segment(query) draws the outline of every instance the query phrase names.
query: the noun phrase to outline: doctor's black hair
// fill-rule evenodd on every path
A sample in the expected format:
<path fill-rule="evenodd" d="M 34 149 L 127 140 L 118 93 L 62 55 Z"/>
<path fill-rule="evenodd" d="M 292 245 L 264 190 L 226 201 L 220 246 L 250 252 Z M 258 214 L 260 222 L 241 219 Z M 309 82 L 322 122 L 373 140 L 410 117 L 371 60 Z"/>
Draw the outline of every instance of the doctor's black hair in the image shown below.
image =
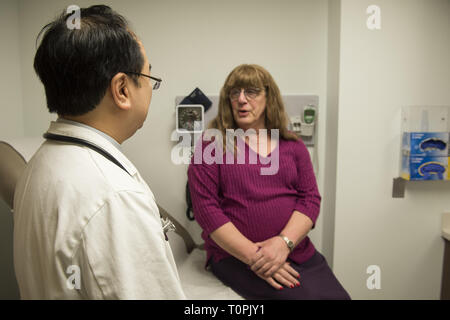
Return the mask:
<path fill-rule="evenodd" d="M 104 96 L 115 74 L 126 71 L 140 73 L 143 67 L 144 61 L 136 35 L 130 29 L 127 20 L 107 6 L 101 5 L 97 5 L 80 9 L 80 29 L 69 28 L 68 21 L 74 15 L 65 11 L 54 21 L 44 26 L 37 37 L 37 41 L 44 34 L 34 59 L 34 68 L 45 88 L 48 109 L 51 113 L 55 112 L 59 115 L 66 115 L 75 116 L 84 114 L 94 109 L 100 102 Z M 138 76 L 130 75 L 136 85 Z"/>

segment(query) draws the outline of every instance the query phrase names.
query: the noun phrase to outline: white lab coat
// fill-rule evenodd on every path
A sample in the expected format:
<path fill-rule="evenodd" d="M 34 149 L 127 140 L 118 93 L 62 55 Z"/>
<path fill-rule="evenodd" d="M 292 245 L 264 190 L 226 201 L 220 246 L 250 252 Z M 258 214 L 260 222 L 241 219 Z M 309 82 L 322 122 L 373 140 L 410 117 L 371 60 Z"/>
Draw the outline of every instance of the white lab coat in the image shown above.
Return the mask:
<path fill-rule="evenodd" d="M 108 139 L 90 129 L 66 123 L 52 122 L 48 132 L 56 134 L 80 138 L 91 142 L 107 151 L 117 159 L 132 176 L 94 150 L 78 145 L 47 140 L 32 158 L 17 185 L 14 200 L 14 261 L 16 275 L 22 299 L 185 299 L 171 249 L 164 235 L 157 206 L 153 194 L 134 166 Z"/>

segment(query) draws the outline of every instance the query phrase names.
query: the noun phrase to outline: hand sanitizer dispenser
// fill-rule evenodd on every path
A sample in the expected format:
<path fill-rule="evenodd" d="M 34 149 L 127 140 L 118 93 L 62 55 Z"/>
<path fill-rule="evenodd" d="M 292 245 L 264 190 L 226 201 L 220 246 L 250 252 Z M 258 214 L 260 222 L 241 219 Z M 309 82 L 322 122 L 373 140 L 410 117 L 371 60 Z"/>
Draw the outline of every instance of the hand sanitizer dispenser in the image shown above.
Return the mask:
<path fill-rule="evenodd" d="M 291 127 L 294 132 L 306 142 L 310 142 L 313 141 L 315 123 L 316 119 L 316 109 L 314 105 L 309 104 L 300 109 L 300 114 L 290 117 Z"/>
<path fill-rule="evenodd" d="M 302 116 L 303 118 L 301 131 L 301 135 L 307 137 L 311 137 L 314 133 L 314 128 L 316 112 L 315 107 L 310 104 L 304 107 Z"/>

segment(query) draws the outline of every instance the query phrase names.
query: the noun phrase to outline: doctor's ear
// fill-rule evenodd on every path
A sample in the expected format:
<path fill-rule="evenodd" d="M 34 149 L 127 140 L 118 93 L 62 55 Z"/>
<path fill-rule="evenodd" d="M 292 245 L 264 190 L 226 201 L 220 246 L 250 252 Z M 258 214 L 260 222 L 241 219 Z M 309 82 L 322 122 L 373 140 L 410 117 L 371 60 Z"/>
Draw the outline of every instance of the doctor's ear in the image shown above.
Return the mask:
<path fill-rule="evenodd" d="M 111 80 L 110 86 L 112 97 L 118 107 L 123 110 L 127 110 L 131 108 L 130 93 L 129 86 L 131 81 L 126 74 L 122 73 L 117 73 Z"/>

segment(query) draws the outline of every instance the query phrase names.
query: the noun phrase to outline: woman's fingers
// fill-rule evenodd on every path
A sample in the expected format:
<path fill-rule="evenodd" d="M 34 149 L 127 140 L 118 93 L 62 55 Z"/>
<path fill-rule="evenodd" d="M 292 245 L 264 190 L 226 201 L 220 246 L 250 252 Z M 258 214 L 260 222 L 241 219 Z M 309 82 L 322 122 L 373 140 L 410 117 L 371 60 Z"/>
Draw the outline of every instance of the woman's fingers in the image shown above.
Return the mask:
<path fill-rule="evenodd" d="M 262 256 L 252 265 L 251 266 L 251 270 L 260 275 L 264 277 L 269 277 L 273 274 L 283 265 L 282 261 L 276 261 L 271 260 L 264 256 Z"/>
<path fill-rule="evenodd" d="M 271 276 L 280 269 L 280 265 L 278 264 L 274 265 L 270 265 L 265 268 L 264 269 L 264 265 L 258 272 L 263 273 L 265 277 Z"/>
<path fill-rule="evenodd" d="M 289 262 L 286 262 L 281 268 L 288 272 L 289 274 L 298 279 L 300 278 L 300 274 L 292 267 L 291 267 Z"/>
<path fill-rule="evenodd" d="M 266 257 L 265 256 L 261 256 L 252 266 L 251 264 L 251 270 L 261 275 L 261 276 L 268 277 L 277 270 L 281 265 L 282 264 L 275 262 L 277 261 L 272 261 Z M 269 270 L 273 270 L 269 273 L 268 272 Z"/>
<path fill-rule="evenodd" d="M 278 269 L 276 269 L 272 272 L 268 272 L 273 269 L 273 264 L 271 263 L 266 263 L 256 272 L 265 277 L 269 277 Z"/>
<path fill-rule="evenodd" d="M 255 265 L 253 269 L 253 267 L 251 268 L 252 270 L 253 271 L 264 278 L 272 276 L 278 269 L 279 271 L 280 265 L 278 264 L 274 264 L 270 262 L 267 262 L 259 268 L 258 269 L 258 265 Z"/>
<path fill-rule="evenodd" d="M 299 279 L 300 277 L 299 273 L 286 262 L 275 272 L 272 276 L 266 277 L 258 273 L 256 274 L 274 288 L 278 290 L 283 289 L 283 285 L 288 288 L 293 288 L 300 285 Z"/>
<path fill-rule="evenodd" d="M 259 272 L 258 271 L 262 266 L 266 264 L 266 260 L 264 256 L 261 255 L 259 259 L 254 263 L 251 266 L 251 270 L 255 272 Z"/>
<path fill-rule="evenodd" d="M 273 277 L 268 277 L 266 278 L 259 276 L 275 289 L 278 290 L 282 290 L 283 288 L 283 286 L 279 283 L 276 281 L 275 280 Z"/>
<path fill-rule="evenodd" d="M 291 282 L 291 281 L 284 277 L 281 272 L 276 272 L 272 278 L 276 279 L 275 280 L 283 285 L 288 288 L 293 288 L 298 285 L 295 282 L 295 280 Z"/>
<path fill-rule="evenodd" d="M 284 285 L 289 287 L 292 288 L 296 286 L 300 286 L 300 283 L 296 277 L 295 277 L 283 268 L 280 268 L 274 276 L 274 278 L 281 282 Z"/>

